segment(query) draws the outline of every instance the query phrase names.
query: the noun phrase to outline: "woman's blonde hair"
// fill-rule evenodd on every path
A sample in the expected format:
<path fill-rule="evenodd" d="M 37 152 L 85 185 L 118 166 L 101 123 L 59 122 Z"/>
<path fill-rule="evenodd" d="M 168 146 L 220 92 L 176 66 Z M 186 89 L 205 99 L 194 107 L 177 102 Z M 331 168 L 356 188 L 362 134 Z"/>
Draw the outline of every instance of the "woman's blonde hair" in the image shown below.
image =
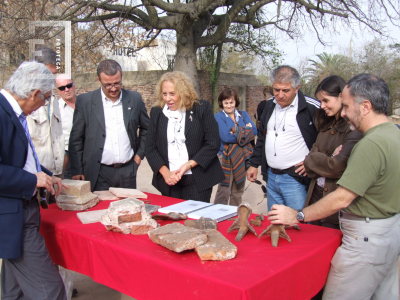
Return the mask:
<path fill-rule="evenodd" d="M 175 87 L 175 94 L 180 96 L 180 101 L 178 109 L 184 108 L 187 110 L 191 110 L 194 104 L 198 99 L 198 95 L 194 88 L 194 87 L 190 79 L 182 72 L 174 71 L 175 72 L 170 72 L 163 74 L 157 85 L 156 90 L 156 94 L 158 99 L 154 105 L 163 108 L 165 104 L 162 95 L 162 84 L 166 81 L 173 83 Z"/>

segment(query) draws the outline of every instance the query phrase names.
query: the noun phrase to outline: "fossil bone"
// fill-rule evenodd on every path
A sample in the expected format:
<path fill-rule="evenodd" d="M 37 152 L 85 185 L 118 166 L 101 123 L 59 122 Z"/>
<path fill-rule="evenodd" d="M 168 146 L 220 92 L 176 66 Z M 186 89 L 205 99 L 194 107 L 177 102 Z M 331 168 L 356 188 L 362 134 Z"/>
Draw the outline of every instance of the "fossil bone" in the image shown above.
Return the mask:
<path fill-rule="evenodd" d="M 170 212 L 170 213 L 163 215 L 165 214 L 158 214 L 152 215 L 152 218 L 155 220 L 183 220 L 187 219 L 187 215 L 186 215 L 182 213 Z"/>
<path fill-rule="evenodd" d="M 288 226 L 271 224 L 259 235 L 259 238 L 265 234 L 271 236 L 271 243 L 273 247 L 277 247 L 278 246 L 279 238 L 285 238 L 288 242 L 292 242 L 290 238 L 287 234 L 285 228 L 289 228 L 292 227 L 297 230 L 300 230 L 300 228 L 297 224 Z"/>
<path fill-rule="evenodd" d="M 202 217 L 200 219 L 196 220 L 186 220 L 184 224 L 186 226 L 195 228 L 203 230 L 204 229 L 217 229 L 217 221 L 210 218 L 206 218 Z"/>
<path fill-rule="evenodd" d="M 257 237 L 257 235 L 253 227 L 249 224 L 248 220 L 252 212 L 252 210 L 249 204 L 245 202 L 243 202 L 243 203 L 239 205 L 237 210 L 238 214 L 238 217 L 234 222 L 229 228 L 227 232 L 229 233 L 230 232 L 234 230 L 238 230 L 239 231 L 235 239 L 237 241 L 241 241 L 242 239 L 246 234 L 249 230 Z"/>
<path fill-rule="evenodd" d="M 261 222 L 264 221 L 264 217 L 263 214 L 259 214 L 261 215 L 257 215 L 254 220 L 250 220 L 250 222 L 252 225 L 260 227 L 261 226 Z"/>

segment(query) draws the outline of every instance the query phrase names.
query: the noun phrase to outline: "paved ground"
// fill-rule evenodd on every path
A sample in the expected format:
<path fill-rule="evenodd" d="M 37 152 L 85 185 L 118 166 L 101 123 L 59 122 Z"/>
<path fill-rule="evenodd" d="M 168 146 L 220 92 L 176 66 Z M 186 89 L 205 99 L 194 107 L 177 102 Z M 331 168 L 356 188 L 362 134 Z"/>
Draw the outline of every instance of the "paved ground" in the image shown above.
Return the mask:
<path fill-rule="evenodd" d="M 74 286 L 78 291 L 78 297 L 72 299 L 87 300 L 128 300 L 135 299 L 101 284 L 94 282 L 90 277 L 77 273 L 74 282 Z M 255 213 L 267 212 L 266 198 L 260 205 L 256 205 L 263 199 L 263 193 L 260 186 L 254 183 L 250 184 L 247 182 L 246 187 L 249 185 L 243 196 L 243 201 L 249 202 Z M 160 194 L 151 184 L 153 174 L 146 160 L 144 160 L 139 168 L 137 180 L 137 188 L 142 191 L 151 193 Z M 214 187 L 211 199 L 214 200 L 216 191 L 216 187 Z M 257 179 L 262 180 L 261 175 Z M 0 260 L 0 267 L 1 265 L 1 258 Z"/>

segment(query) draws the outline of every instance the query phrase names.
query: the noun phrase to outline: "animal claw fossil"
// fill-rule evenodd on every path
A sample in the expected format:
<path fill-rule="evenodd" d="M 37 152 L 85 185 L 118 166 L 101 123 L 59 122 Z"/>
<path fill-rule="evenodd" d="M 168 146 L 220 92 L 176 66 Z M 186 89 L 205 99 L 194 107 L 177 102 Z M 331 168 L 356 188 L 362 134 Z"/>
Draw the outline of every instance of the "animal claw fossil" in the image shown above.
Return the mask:
<path fill-rule="evenodd" d="M 156 214 L 152 215 L 152 218 L 155 220 L 182 220 L 187 219 L 187 216 L 185 214 L 181 213 L 169 212 L 171 213 L 165 214 L 167 215 L 160 214 Z"/>
<path fill-rule="evenodd" d="M 285 228 L 289 228 L 292 227 L 297 230 L 300 230 L 300 228 L 297 224 L 288 226 L 271 224 L 259 235 L 259 238 L 265 234 L 271 236 L 271 243 L 273 247 L 277 247 L 278 245 L 279 237 L 284 238 L 289 242 L 291 242 L 290 238 L 287 234 Z"/>
<path fill-rule="evenodd" d="M 252 209 L 248 203 L 244 202 L 238 206 L 238 217 L 234 222 L 229 228 L 227 232 L 229 233 L 234 230 L 238 230 L 239 231 L 235 239 L 237 241 L 241 241 L 242 239 L 246 234 L 249 230 L 257 237 L 257 235 L 253 227 L 249 224 L 248 219 L 252 213 Z"/>

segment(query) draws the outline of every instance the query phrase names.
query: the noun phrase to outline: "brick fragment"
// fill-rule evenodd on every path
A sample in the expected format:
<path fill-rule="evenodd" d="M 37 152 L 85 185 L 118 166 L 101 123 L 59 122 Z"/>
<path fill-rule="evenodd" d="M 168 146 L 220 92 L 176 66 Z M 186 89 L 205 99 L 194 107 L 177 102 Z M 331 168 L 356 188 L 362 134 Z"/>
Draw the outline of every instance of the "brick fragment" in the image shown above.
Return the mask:
<path fill-rule="evenodd" d="M 193 249 L 207 242 L 207 233 L 204 231 L 189 227 L 187 227 L 179 223 L 173 223 L 161 227 L 149 232 L 149 236 L 152 241 L 172 251 L 179 253 L 183 251 Z"/>
<path fill-rule="evenodd" d="M 237 251 L 237 247 L 233 244 L 227 239 L 218 231 L 214 229 L 208 229 L 204 231 L 206 231 L 208 235 L 208 241 L 204 244 L 195 248 L 195 250 L 199 256 L 201 260 L 206 260 L 223 261 L 235 258 Z"/>

